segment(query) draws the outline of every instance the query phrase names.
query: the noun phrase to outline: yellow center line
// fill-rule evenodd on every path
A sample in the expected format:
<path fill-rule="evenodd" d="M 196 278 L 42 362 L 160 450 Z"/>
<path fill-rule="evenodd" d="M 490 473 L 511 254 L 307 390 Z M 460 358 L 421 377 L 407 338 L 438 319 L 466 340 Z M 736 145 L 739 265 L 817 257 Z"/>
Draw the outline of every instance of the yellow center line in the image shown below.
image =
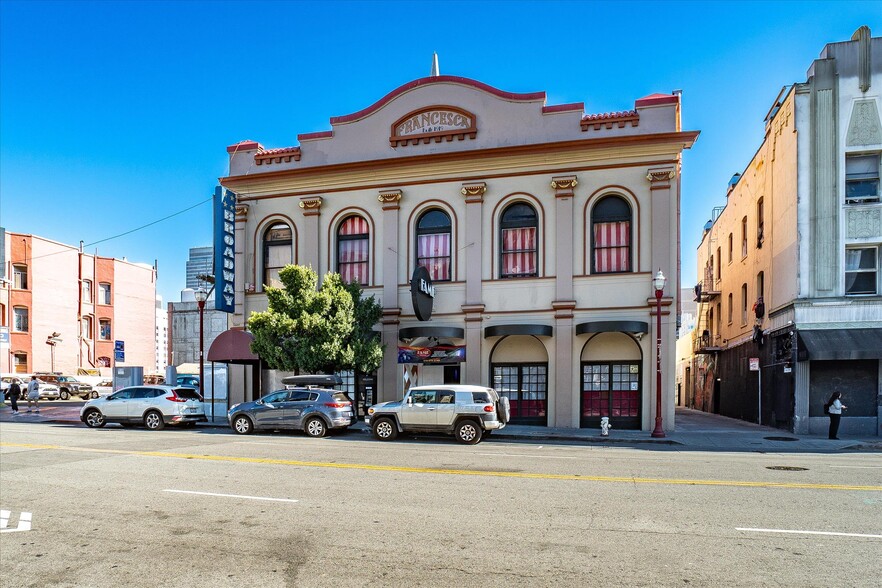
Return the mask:
<path fill-rule="evenodd" d="M 553 474 L 416 467 L 362 464 L 352 464 L 234 456 L 188 454 L 184 453 L 87 448 L 36 444 L 0 443 L 0 447 L 10 447 L 66 451 L 196 460 L 324 468 L 412 473 L 534 479 L 563 480 L 644 484 L 769 488 L 841 490 L 882 492 L 882 486 L 768 482 L 756 481 L 651 478 L 615 476 L 596 476 L 573 474 Z"/>

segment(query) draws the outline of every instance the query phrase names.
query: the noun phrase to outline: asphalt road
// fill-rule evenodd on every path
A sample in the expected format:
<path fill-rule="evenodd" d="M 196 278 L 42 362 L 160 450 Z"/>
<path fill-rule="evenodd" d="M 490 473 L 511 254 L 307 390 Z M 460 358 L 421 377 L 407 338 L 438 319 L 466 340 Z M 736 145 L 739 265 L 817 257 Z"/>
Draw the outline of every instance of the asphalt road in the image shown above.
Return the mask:
<path fill-rule="evenodd" d="M 0 538 L 0 586 L 20 586 L 544 586 L 878 586 L 882 571 L 882 460 L 878 454 L 767 454 L 665 451 L 570 444 L 483 443 L 466 447 L 444 438 L 378 442 L 361 433 L 314 440 L 297 433 L 238 436 L 222 430 L 126 430 L 112 425 L 98 431 L 65 424 L 0 423 L 0 505 L 9 521 Z"/>

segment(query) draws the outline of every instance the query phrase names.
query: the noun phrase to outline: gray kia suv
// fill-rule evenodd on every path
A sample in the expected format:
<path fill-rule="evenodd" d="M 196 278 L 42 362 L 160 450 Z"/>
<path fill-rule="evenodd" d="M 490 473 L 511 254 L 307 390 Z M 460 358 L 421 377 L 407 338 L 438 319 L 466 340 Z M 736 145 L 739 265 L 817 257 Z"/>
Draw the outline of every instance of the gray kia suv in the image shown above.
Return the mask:
<path fill-rule="evenodd" d="M 267 430 L 290 429 L 302 430 L 311 437 L 325 437 L 331 429 L 345 429 L 356 422 L 351 401 L 343 392 L 319 388 L 292 388 L 272 392 L 255 401 L 238 404 L 228 410 L 228 420 L 235 433 L 248 434 L 256 430 Z"/>

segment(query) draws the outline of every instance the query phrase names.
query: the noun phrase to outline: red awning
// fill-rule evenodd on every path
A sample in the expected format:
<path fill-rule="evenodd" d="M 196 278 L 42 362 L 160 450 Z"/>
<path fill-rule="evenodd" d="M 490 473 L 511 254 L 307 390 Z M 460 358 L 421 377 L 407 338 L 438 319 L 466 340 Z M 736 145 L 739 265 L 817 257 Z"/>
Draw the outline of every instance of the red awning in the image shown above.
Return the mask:
<path fill-rule="evenodd" d="M 254 339 L 250 333 L 240 330 L 227 330 L 220 334 L 212 343 L 208 352 L 207 361 L 214 362 L 244 364 L 257 363 L 260 361 L 259 357 L 251 351 L 251 344 Z"/>

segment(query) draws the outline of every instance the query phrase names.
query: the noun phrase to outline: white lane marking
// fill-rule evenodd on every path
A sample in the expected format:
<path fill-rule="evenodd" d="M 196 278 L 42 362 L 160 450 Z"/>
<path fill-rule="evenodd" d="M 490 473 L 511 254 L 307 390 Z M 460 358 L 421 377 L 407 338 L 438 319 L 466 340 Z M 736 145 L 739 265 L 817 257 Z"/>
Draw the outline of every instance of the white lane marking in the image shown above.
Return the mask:
<path fill-rule="evenodd" d="M 11 511 L 3 510 L 0 513 L 0 533 L 4 533 L 28 531 L 31 530 L 32 513 L 28 512 L 21 512 L 19 519 L 18 526 L 14 528 L 8 528 L 8 524 L 11 513 Z"/>
<path fill-rule="evenodd" d="M 882 539 L 882 535 L 849 533 L 800 530 L 767 529 L 757 528 L 736 528 L 736 530 L 743 531 L 757 532 L 774 533 L 800 534 L 817 535 L 839 536 L 852 537 L 877 538 Z"/>
<path fill-rule="evenodd" d="M 188 494 L 221 497 L 235 498 L 256 500 L 271 501 L 296 503 L 300 501 L 293 499 L 276 498 L 226 494 L 183 490 L 169 489 L 162 490 L 166 492 Z"/>
<path fill-rule="evenodd" d="M 495 457 L 499 456 L 512 457 L 522 457 L 548 459 L 581 459 L 576 456 L 557 456 L 529 454 L 520 454 L 498 453 L 478 453 L 477 455 L 491 456 Z"/>
<path fill-rule="evenodd" d="M 831 468 L 843 468 L 866 469 L 878 469 L 882 468 L 882 466 L 861 466 L 839 465 L 841 466 L 832 465 Z"/>

